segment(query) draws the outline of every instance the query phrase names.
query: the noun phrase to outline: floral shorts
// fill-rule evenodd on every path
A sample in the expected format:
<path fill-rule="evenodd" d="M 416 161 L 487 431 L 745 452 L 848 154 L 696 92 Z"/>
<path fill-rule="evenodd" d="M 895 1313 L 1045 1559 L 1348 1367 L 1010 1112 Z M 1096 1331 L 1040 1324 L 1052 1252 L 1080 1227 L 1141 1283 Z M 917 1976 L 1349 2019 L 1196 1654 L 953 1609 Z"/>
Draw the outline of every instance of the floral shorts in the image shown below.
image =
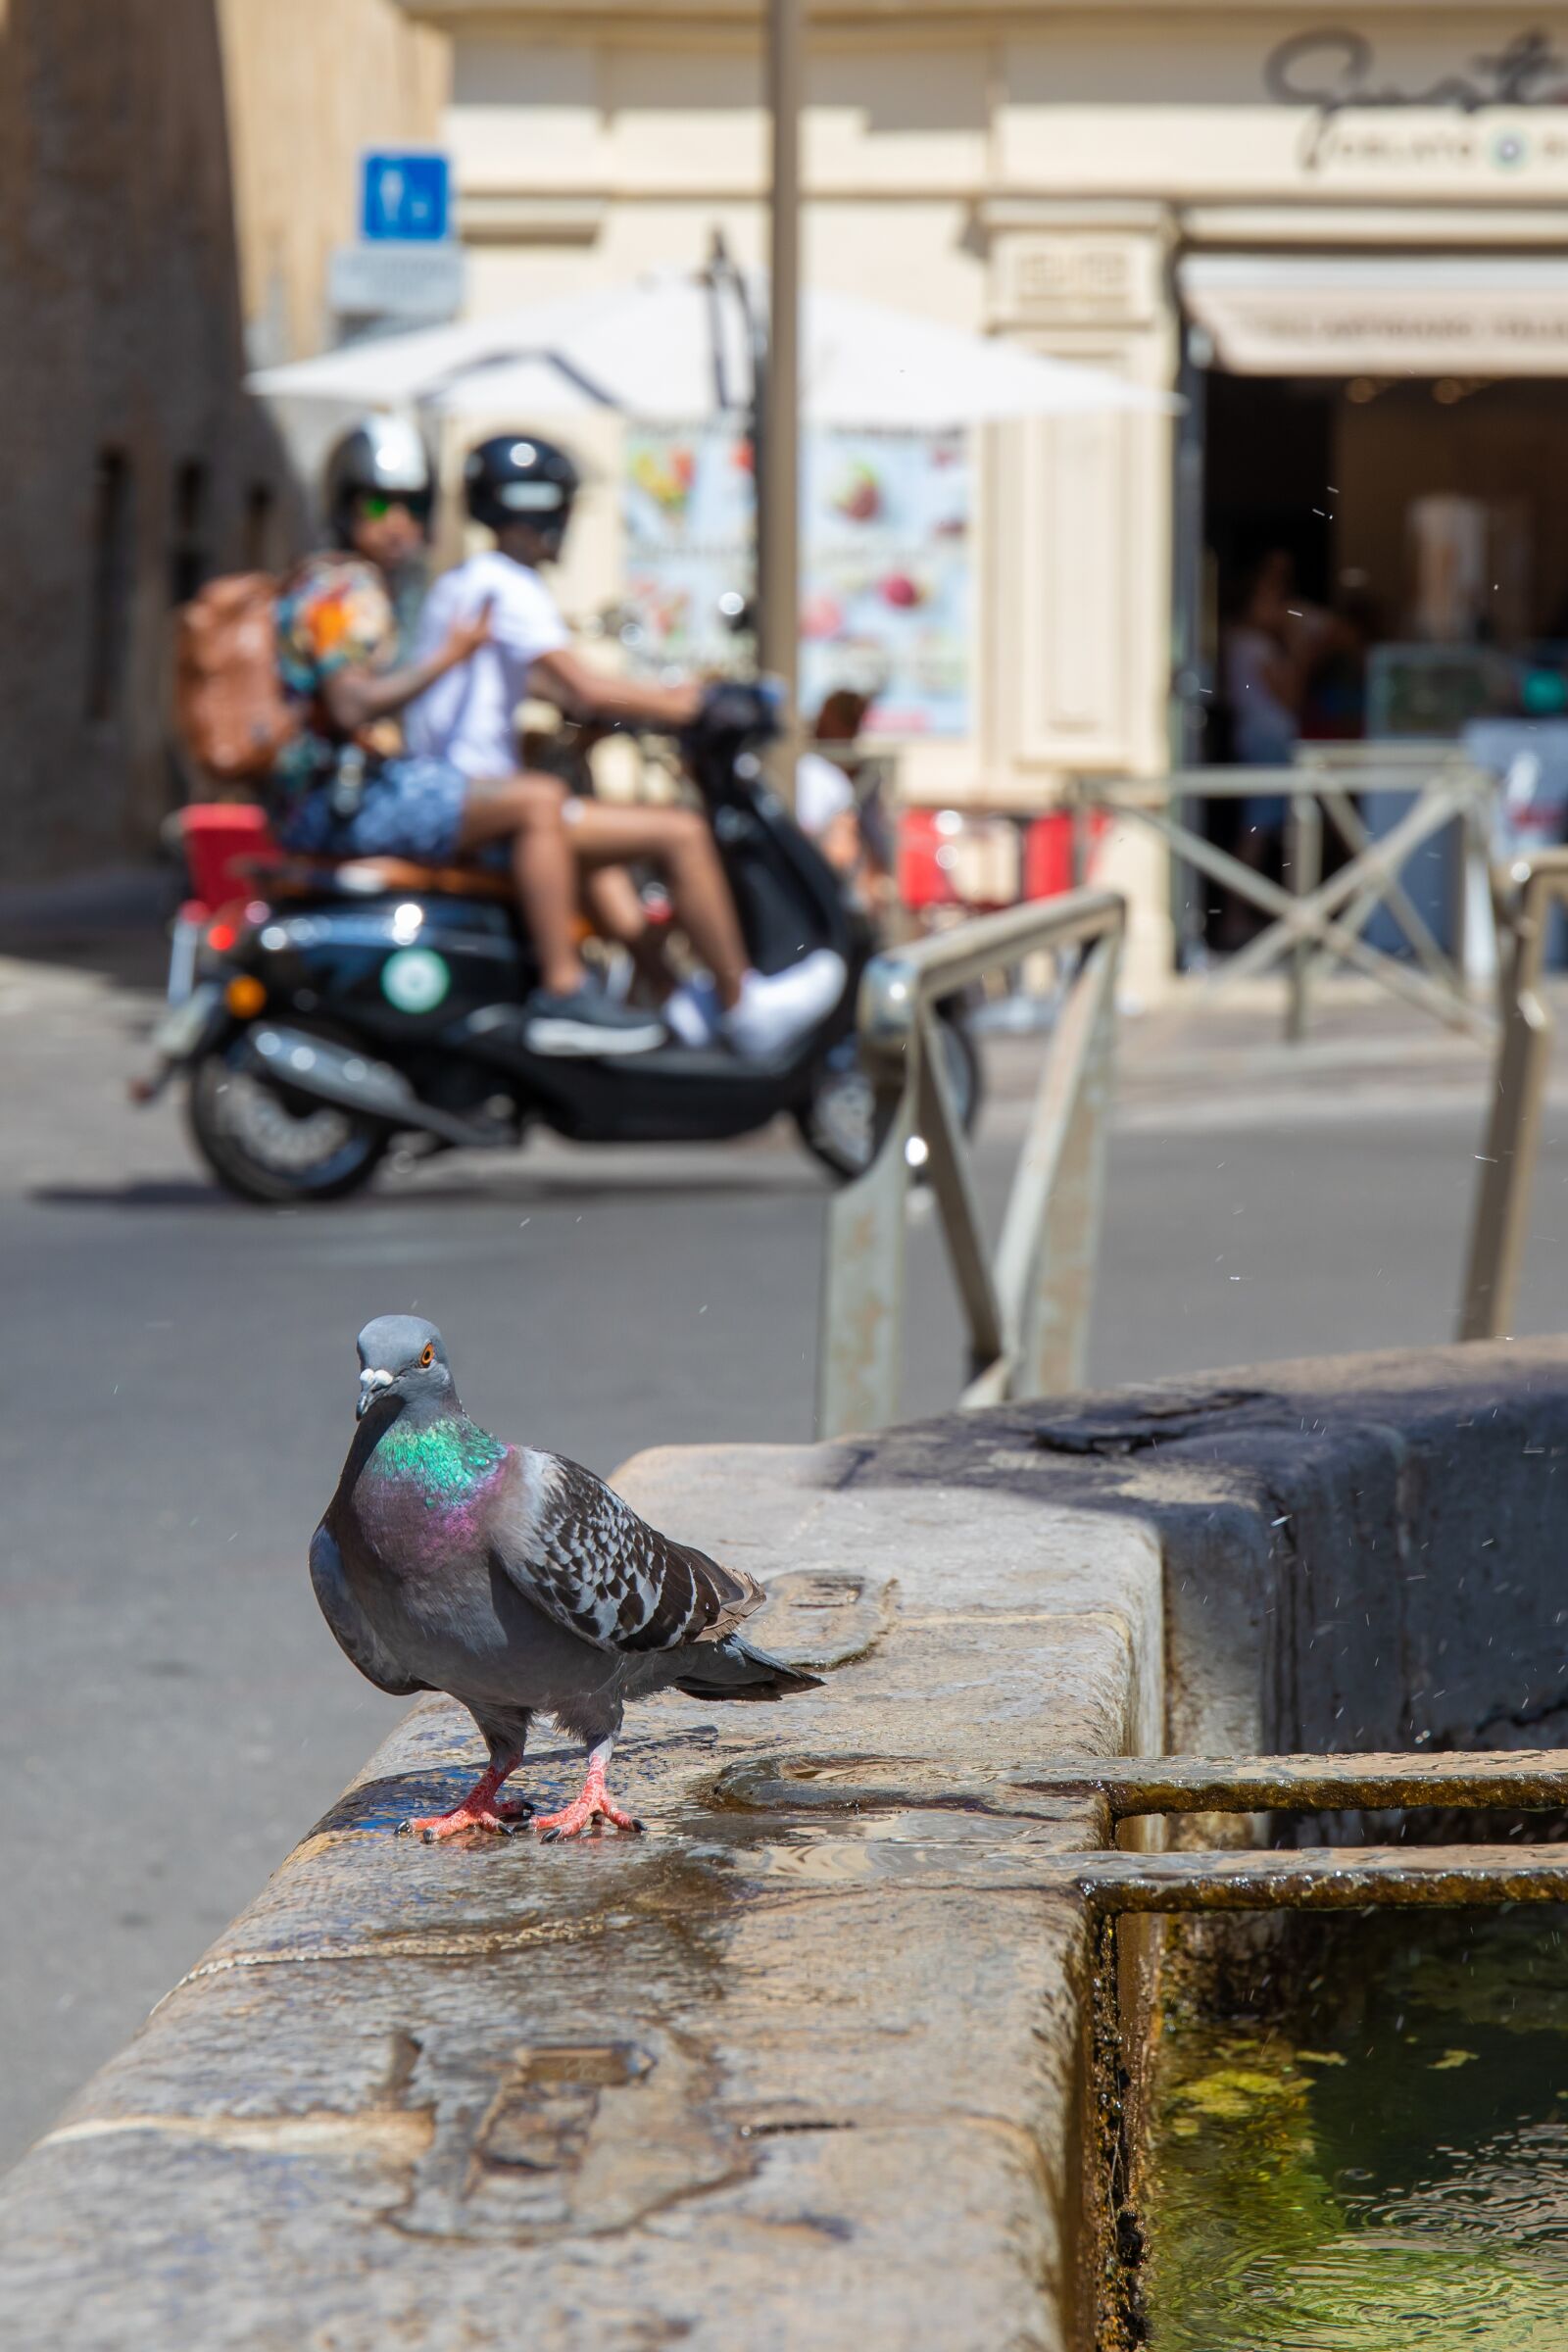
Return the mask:
<path fill-rule="evenodd" d="M 470 780 L 444 760 L 408 755 L 388 760 L 368 774 L 351 814 L 339 816 L 331 807 L 332 784 L 323 780 L 278 816 L 276 828 L 285 847 L 309 855 L 332 858 L 398 857 L 432 864 L 446 864 L 457 858 L 459 836 Z"/>

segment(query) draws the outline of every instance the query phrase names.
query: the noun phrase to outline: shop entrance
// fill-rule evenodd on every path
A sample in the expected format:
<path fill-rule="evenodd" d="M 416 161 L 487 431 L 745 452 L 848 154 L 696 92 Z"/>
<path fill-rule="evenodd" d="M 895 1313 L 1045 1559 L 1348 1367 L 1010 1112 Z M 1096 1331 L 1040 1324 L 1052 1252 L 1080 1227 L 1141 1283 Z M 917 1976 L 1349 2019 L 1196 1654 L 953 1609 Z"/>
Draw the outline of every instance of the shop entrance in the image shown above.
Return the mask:
<path fill-rule="evenodd" d="M 1216 703 L 1225 703 L 1224 633 L 1246 608 L 1255 572 L 1272 559 L 1304 640 L 1331 618 L 1340 624 L 1333 677 L 1304 654 L 1299 724 L 1306 735 L 1450 733 L 1465 717 L 1535 705 L 1543 713 L 1568 695 L 1568 385 L 1555 380 L 1285 379 L 1213 370 L 1207 378 L 1202 514 L 1204 633 Z M 1236 756 L 1219 723 L 1204 746 L 1209 759 Z M 1414 681 L 1423 671 L 1432 683 L 1424 696 Z"/>
<path fill-rule="evenodd" d="M 1295 740 L 1457 739 L 1474 720 L 1529 720 L 1561 733 L 1568 763 L 1568 384 L 1554 379 L 1277 377 L 1213 368 L 1205 377 L 1201 513 L 1202 760 L 1261 764 L 1288 760 Z M 1235 808 L 1215 809 L 1213 838 L 1277 874 L 1283 850 L 1277 828 L 1255 827 Z M 1251 925 L 1229 906 L 1203 923 L 1210 946 L 1231 944 Z M 1434 913 L 1443 918 L 1442 886 L 1434 879 Z"/>

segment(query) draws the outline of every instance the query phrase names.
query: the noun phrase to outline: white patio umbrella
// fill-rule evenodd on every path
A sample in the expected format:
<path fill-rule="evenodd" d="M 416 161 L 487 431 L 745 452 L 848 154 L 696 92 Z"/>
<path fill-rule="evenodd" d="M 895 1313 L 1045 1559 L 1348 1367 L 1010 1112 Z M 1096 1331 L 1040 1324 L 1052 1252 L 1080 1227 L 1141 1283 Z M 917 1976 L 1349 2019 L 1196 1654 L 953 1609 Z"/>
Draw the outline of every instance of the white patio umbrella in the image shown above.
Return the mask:
<path fill-rule="evenodd" d="M 415 404 L 461 416 L 514 409 L 519 416 L 600 406 L 650 420 L 690 422 L 721 407 L 745 410 L 752 390 L 750 363 L 735 303 L 719 300 L 703 272 L 662 270 L 626 283 L 446 327 L 382 337 L 251 376 L 251 389 L 268 394 L 356 401 L 368 408 Z M 802 375 L 804 416 L 810 423 L 864 427 L 942 427 L 1029 416 L 1061 416 L 1107 411 L 1171 412 L 1179 403 L 1092 367 L 1056 360 L 842 294 L 808 290 L 803 300 Z M 750 278 L 754 302 L 765 305 L 765 280 Z"/>
<path fill-rule="evenodd" d="M 498 416 L 523 419 L 576 417 L 599 414 L 617 407 L 546 355 L 502 359 L 462 373 L 450 388 L 434 397 L 416 395 L 414 405 L 458 420 Z"/>

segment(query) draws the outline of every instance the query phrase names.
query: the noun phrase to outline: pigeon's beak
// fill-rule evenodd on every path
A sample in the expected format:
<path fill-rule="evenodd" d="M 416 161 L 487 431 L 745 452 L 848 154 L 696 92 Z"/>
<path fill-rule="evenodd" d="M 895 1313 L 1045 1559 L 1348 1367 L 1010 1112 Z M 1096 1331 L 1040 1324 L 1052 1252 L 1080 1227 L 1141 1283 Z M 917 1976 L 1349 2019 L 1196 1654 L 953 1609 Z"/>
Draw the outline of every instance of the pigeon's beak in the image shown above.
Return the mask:
<path fill-rule="evenodd" d="M 383 1369 L 365 1369 L 360 1376 L 360 1391 L 356 1411 L 356 1419 L 362 1419 L 377 1396 L 393 1386 L 393 1374 Z"/>

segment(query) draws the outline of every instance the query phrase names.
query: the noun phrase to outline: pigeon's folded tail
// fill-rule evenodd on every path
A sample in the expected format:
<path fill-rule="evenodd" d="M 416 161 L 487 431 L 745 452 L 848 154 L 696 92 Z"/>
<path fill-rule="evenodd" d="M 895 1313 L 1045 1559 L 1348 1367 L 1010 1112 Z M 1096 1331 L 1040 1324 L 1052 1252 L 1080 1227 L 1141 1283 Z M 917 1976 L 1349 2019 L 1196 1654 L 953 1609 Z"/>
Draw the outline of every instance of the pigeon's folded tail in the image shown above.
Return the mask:
<path fill-rule="evenodd" d="M 716 1644 L 691 1644 L 682 1659 L 675 1687 L 689 1696 L 725 1700 L 774 1700 L 821 1687 L 822 1677 L 791 1667 L 785 1662 L 733 1637 Z"/>

